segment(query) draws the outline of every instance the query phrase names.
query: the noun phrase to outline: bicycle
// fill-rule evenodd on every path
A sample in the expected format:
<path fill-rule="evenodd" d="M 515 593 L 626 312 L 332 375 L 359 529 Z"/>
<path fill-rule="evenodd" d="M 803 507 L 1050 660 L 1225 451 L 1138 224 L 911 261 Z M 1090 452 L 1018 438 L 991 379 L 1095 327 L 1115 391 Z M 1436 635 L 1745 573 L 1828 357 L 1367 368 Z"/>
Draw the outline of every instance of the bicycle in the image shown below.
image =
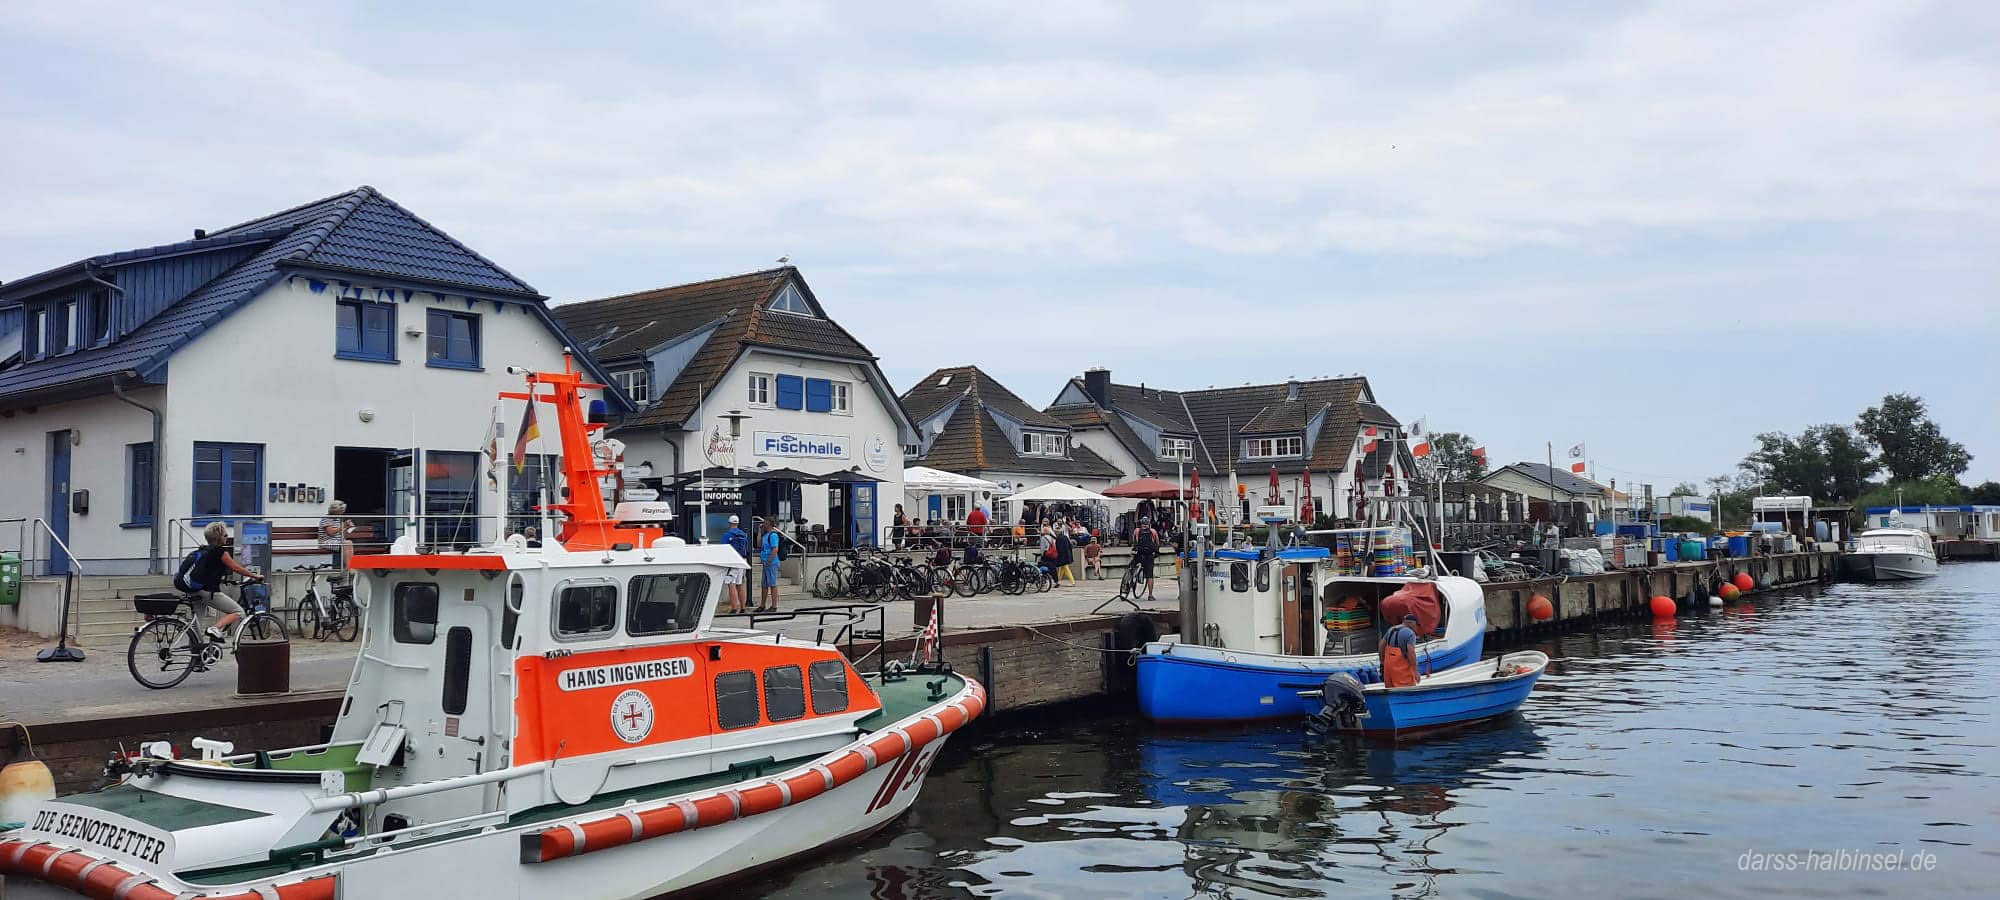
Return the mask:
<path fill-rule="evenodd" d="M 245 613 L 225 642 L 210 638 L 201 624 L 200 610 L 205 603 L 202 592 L 139 594 L 133 598 L 135 609 L 148 620 L 136 630 L 128 647 L 128 669 L 138 683 L 151 689 L 166 689 L 178 685 L 194 672 L 210 669 L 219 663 L 226 647 L 233 656 L 246 633 L 254 640 L 289 639 L 281 619 L 262 608 Z"/>
<path fill-rule="evenodd" d="M 310 574 L 307 588 L 295 612 L 295 626 L 299 635 L 303 637 L 310 634 L 313 640 L 322 641 L 329 636 L 337 637 L 341 642 L 353 642 L 359 634 L 360 613 L 353 599 L 352 583 L 334 584 L 329 577 L 329 596 L 323 597 L 318 593 L 319 571 L 334 568 L 332 563 L 299 567 Z"/>
<path fill-rule="evenodd" d="M 1135 553 L 1125 567 L 1118 593 L 1117 599 L 1137 600 L 1142 598 L 1149 601 L 1154 599 L 1151 583 L 1153 573 L 1151 564 L 1141 565 L 1141 557 Z"/>

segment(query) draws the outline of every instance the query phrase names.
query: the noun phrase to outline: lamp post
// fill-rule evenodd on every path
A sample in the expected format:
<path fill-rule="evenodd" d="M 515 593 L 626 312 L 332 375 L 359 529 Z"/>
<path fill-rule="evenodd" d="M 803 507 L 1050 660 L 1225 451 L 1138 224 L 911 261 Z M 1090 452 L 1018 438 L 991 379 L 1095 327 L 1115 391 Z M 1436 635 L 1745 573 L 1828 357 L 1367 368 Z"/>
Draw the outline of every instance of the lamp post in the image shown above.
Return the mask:
<path fill-rule="evenodd" d="M 730 444 L 729 461 L 732 475 L 731 482 L 738 494 L 739 513 L 743 524 L 751 524 L 747 502 L 747 494 L 740 480 L 740 458 L 738 450 L 742 422 L 750 417 L 737 410 L 733 409 L 719 417 L 729 424 Z M 751 540 L 754 547 L 761 535 L 753 533 Z M 750 582 L 752 592 L 756 589 L 753 578 L 745 578 L 746 582 Z"/>

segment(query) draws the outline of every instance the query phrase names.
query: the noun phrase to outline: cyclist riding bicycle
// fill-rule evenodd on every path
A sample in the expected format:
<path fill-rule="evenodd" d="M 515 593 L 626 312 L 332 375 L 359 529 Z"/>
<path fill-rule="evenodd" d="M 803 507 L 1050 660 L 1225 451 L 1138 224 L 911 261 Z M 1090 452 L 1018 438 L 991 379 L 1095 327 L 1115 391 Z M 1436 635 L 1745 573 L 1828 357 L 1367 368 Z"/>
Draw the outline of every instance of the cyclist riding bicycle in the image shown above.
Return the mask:
<path fill-rule="evenodd" d="M 229 531 L 225 523 L 213 522 L 204 529 L 205 546 L 189 556 L 174 579 L 175 587 L 183 592 L 199 596 L 201 603 L 222 615 L 206 632 L 211 640 L 224 641 L 227 630 L 241 618 L 244 611 L 236 601 L 219 592 L 225 576 L 232 572 L 250 582 L 261 582 L 264 578 L 244 567 L 235 560 L 228 547 Z"/>

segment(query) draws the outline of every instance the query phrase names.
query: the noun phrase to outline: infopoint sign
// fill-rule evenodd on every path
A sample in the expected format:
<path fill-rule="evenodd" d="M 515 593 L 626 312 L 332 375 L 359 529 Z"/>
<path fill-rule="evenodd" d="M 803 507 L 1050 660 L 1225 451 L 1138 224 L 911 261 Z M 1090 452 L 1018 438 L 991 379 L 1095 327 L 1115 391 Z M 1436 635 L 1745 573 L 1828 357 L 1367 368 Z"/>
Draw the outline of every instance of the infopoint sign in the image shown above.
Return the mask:
<path fill-rule="evenodd" d="M 850 438 L 844 435 L 833 435 L 759 431 L 754 434 L 754 453 L 759 456 L 816 459 L 846 459 L 850 457 Z"/>

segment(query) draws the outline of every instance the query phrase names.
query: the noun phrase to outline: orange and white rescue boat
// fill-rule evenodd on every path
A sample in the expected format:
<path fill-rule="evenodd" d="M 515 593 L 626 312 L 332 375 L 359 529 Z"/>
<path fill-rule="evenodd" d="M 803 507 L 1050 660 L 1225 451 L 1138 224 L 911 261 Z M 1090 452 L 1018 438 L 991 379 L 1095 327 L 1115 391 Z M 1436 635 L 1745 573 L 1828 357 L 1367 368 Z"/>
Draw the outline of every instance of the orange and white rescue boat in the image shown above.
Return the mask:
<path fill-rule="evenodd" d="M 169 759 L 164 751 L 114 763 L 118 784 L 44 803 L 21 828 L 0 833 L 0 894 L 9 900 L 80 895 L 107 900 L 519 897 L 642 898 L 706 885 L 871 833 L 907 811 L 944 740 L 984 710 L 981 685 L 941 667 L 863 675 L 834 645 L 712 624 L 725 577 L 745 564 L 727 545 L 689 545 L 606 517 L 589 435 L 601 426 L 585 421 L 580 373 L 530 374 L 529 393 L 502 395 L 555 407 L 569 496 L 549 509 L 563 514 L 559 537 L 539 548 L 517 538 L 459 552 L 425 552 L 407 535 L 386 553 L 351 560 L 366 623 L 360 653 L 328 744 L 251 752 L 200 740 L 201 759 Z"/>

